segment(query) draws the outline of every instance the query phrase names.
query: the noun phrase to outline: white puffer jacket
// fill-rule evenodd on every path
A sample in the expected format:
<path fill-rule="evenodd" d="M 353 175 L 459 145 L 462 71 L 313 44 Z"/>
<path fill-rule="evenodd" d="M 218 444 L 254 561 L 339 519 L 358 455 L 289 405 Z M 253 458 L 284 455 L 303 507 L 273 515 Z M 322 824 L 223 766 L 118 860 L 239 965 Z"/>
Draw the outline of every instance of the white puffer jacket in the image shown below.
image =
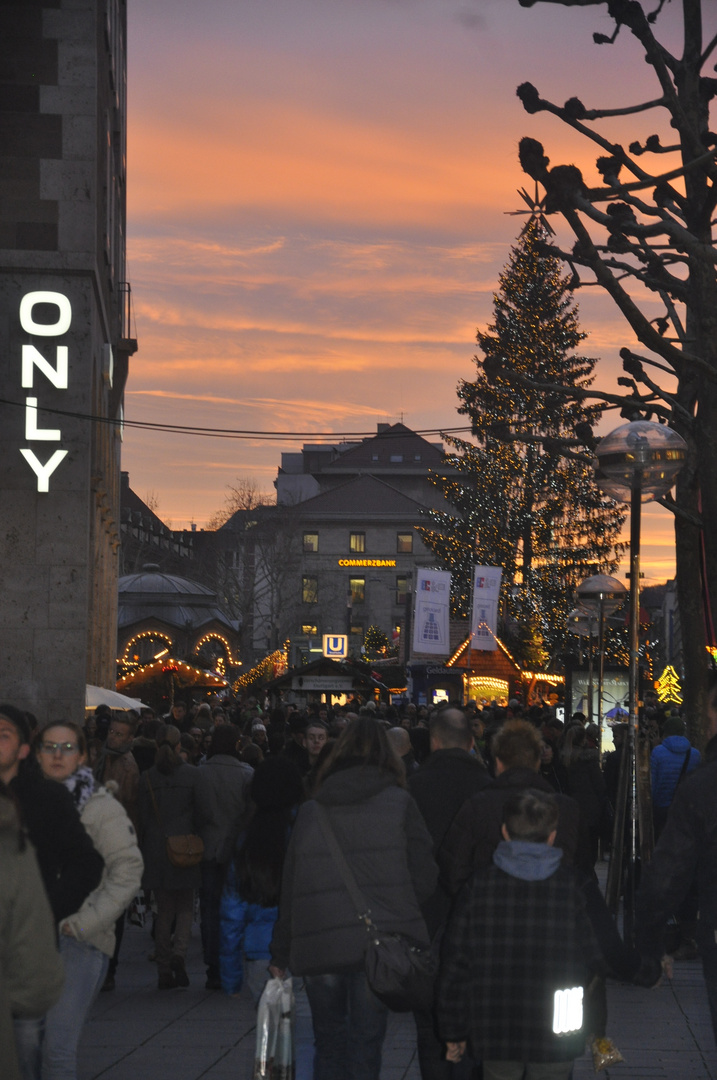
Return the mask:
<path fill-rule="evenodd" d="M 86 899 L 78 912 L 63 920 L 63 926 L 68 924 L 76 939 L 94 946 L 109 956 L 113 955 L 115 942 L 114 924 L 139 890 L 143 871 L 143 860 L 138 846 L 136 833 L 124 808 L 107 788 L 101 786 L 87 801 L 79 815 L 97 851 L 102 855 L 105 864 L 101 882 Z"/>

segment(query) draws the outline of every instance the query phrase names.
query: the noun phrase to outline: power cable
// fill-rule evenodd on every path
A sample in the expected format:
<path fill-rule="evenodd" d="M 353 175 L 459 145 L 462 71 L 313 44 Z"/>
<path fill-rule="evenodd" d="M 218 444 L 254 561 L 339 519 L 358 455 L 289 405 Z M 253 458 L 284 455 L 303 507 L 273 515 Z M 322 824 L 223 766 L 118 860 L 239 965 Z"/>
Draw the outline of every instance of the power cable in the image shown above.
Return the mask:
<path fill-rule="evenodd" d="M 307 439 L 333 440 L 337 442 L 376 436 L 377 431 L 323 432 L 277 431 L 273 432 L 245 429 L 205 428 L 194 425 L 166 424 L 156 421 L 144 421 L 113 418 L 38 405 L 38 412 L 90 422 L 114 425 L 120 424 L 124 427 L 170 434 L 193 435 L 198 437 L 265 441 L 301 441 Z M 471 428 L 467 426 L 415 430 L 410 428 L 411 433 L 424 438 L 437 436 L 470 433 Z M 0 404 L 25 409 L 26 403 L 0 397 Z M 405 438 L 405 431 L 392 432 L 390 429 L 381 433 L 382 438 Z"/>

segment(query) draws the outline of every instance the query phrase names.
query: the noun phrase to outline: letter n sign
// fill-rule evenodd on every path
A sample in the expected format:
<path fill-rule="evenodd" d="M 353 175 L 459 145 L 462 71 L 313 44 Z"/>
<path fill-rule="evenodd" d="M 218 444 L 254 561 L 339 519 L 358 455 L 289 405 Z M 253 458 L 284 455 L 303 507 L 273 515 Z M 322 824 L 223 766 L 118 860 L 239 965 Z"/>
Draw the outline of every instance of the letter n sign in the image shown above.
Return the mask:
<path fill-rule="evenodd" d="M 323 635 L 323 654 L 325 658 L 344 659 L 348 656 L 348 635 L 330 635 Z"/>

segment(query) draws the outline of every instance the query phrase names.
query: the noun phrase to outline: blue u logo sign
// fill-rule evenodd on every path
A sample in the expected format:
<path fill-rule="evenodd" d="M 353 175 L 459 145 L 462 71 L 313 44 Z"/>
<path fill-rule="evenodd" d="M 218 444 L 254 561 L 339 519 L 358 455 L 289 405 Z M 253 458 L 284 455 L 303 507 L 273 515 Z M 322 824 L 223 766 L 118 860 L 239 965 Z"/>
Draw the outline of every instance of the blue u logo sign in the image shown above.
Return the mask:
<path fill-rule="evenodd" d="M 347 654 L 347 639 L 346 635 L 326 635 L 324 639 L 324 655 L 328 657 L 339 657 L 344 658 Z"/>

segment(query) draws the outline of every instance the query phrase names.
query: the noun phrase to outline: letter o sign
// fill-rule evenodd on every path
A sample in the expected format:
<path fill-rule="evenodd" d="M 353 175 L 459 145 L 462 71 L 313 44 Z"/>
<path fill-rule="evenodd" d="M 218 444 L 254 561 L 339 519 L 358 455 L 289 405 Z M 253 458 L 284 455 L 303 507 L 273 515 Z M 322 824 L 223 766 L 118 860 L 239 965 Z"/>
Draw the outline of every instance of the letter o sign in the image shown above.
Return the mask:
<path fill-rule="evenodd" d="M 72 311 L 69 299 L 62 294 L 52 291 L 37 291 L 26 294 L 21 301 L 19 311 L 20 322 L 23 329 L 26 333 L 41 336 L 60 336 L 69 330 L 71 323 Z M 35 323 L 33 316 L 34 306 L 41 303 L 56 305 L 58 316 L 56 322 L 51 324 Z"/>

